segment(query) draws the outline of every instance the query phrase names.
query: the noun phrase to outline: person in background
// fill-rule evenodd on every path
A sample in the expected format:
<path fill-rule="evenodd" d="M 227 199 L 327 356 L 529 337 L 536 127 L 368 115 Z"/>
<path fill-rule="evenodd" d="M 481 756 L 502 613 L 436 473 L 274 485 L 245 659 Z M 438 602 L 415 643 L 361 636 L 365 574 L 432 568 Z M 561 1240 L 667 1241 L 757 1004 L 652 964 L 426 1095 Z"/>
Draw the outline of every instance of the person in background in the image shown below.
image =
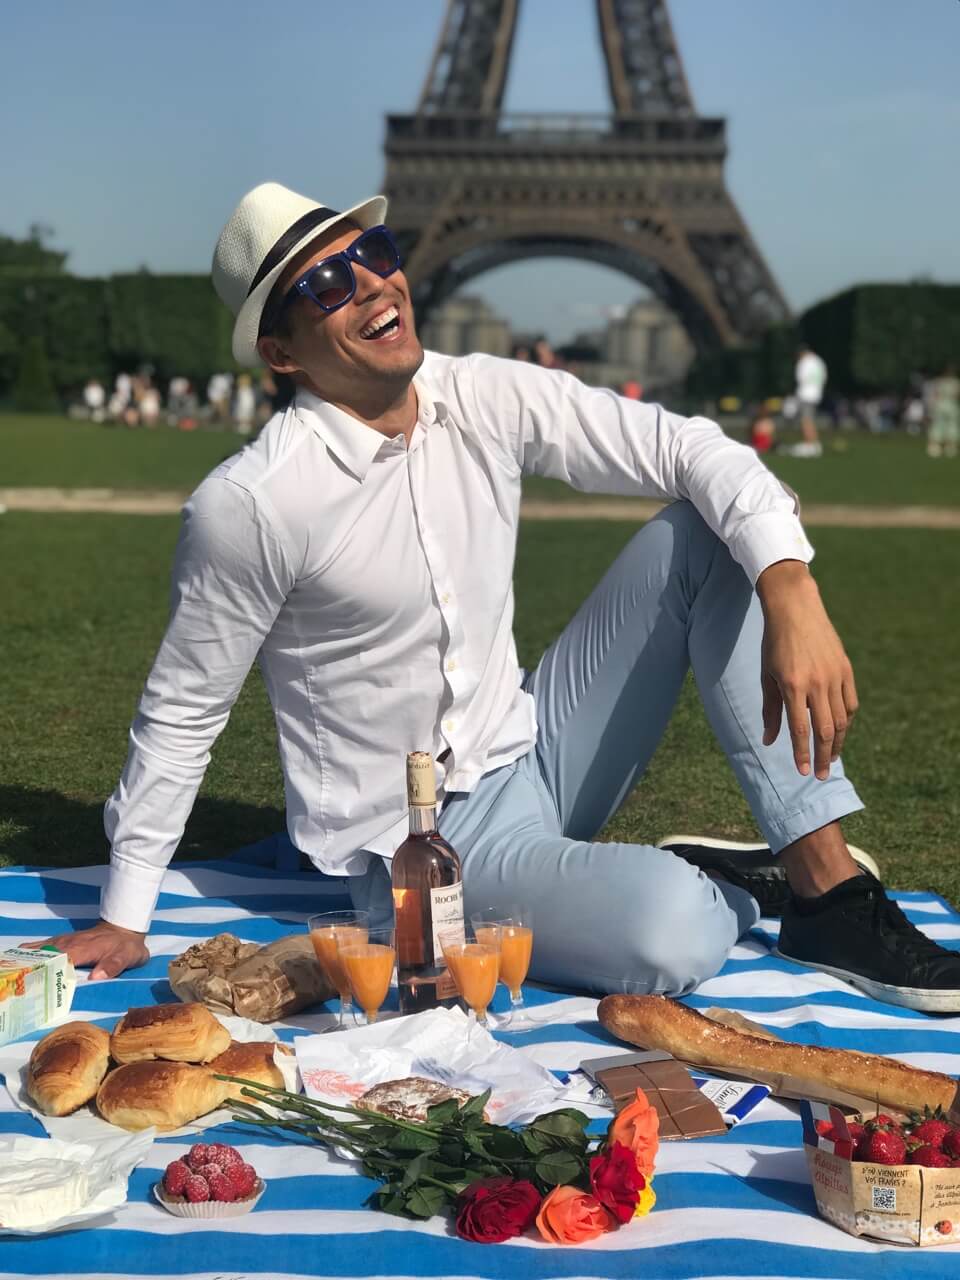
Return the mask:
<path fill-rule="evenodd" d="M 247 374 L 241 374 L 237 379 L 233 409 L 233 417 L 235 428 L 239 434 L 248 435 L 252 432 L 256 417 L 256 394 L 251 376 Z"/>
<path fill-rule="evenodd" d="M 151 428 L 156 426 L 159 420 L 161 411 L 161 401 L 159 392 L 149 377 L 144 377 L 139 388 L 138 405 L 140 420 L 142 425 Z"/>
<path fill-rule="evenodd" d="M 529 346 L 521 343 L 513 346 L 511 353 L 511 357 L 516 360 L 524 362 L 531 362 L 531 352 Z"/>
<path fill-rule="evenodd" d="M 214 373 L 208 383 L 206 393 L 214 421 L 223 424 L 229 421 L 232 383 L 232 376 L 225 373 Z"/>
<path fill-rule="evenodd" d="M 106 394 L 103 386 L 96 378 L 90 378 L 85 385 L 83 393 L 84 404 L 88 412 L 90 419 L 98 423 L 104 420 L 105 412 Z"/>
<path fill-rule="evenodd" d="M 949 365 L 939 377 L 935 379 L 931 391 L 931 406 L 927 453 L 932 458 L 953 458 L 957 456 L 960 439 L 960 383 L 955 366 Z"/>
<path fill-rule="evenodd" d="M 620 394 L 624 397 L 631 400 L 641 400 L 643 391 L 642 385 L 637 379 L 629 379 L 622 384 L 620 390 Z"/>
<path fill-rule="evenodd" d="M 533 361 L 542 368 L 557 369 L 562 368 L 562 363 L 557 356 L 548 340 L 542 336 L 535 341 L 533 352 Z"/>
<path fill-rule="evenodd" d="M 802 454 L 798 452 L 796 456 L 818 457 L 822 452 L 817 430 L 816 417 L 822 398 L 827 379 L 827 368 L 825 362 L 807 346 L 802 346 L 798 351 L 795 369 L 796 395 L 799 409 L 802 443 L 808 447 Z"/>
<path fill-rule="evenodd" d="M 775 430 L 775 423 L 765 404 L 760 404 L 752 416 L 750 426 L 750 444 L 759 455 L 770 451 L 773 445 Z"/>

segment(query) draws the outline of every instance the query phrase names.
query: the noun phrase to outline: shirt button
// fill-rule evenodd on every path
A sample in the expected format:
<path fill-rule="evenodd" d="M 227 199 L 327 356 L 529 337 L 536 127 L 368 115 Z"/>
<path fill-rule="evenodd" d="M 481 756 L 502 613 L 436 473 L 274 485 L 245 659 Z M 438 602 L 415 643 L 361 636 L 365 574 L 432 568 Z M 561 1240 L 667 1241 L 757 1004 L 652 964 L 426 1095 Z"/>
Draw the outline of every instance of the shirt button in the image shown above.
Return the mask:
<path fill-rule="evenodd" d="M 446 664 L 446 670 L 449 672 L 455 671 L 457 664 L 455 660 L 448 660 Z"/>
<path fill-rule="evenodd" d="M 443 720 L 443 728 L 449 731 L 455 729 L 455 721 L 451 719 Z"/>
<path fill-rule="evenodd" d="M 449 593 L 443 593 L 441 596 L 441 603 L 446 604 L 450 602 L 451 597 Z"/>

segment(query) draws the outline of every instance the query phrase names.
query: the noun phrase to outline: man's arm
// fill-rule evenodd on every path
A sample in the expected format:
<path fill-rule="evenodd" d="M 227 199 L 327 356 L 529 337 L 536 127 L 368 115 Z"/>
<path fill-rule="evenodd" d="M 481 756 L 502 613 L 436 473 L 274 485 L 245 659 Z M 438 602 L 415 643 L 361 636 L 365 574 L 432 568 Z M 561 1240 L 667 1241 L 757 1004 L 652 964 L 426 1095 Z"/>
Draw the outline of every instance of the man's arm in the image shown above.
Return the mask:
<path fill-rule="evenodd" d="M 521 473 L 555 477 L 582 491 L 689 500 L 730 551 L 758 591 L 765 618 L 762 676 L 764 692 L 764 742 L 775 741 L 785 706 L 799 772 L 810 771 L 809 734 L 812 721 L 815 741 L 814 768 L 817 778 L 827 777 L 830 760 L 837 758 L 857 703 L 852 669 L 806 565 L 814 555 L 800 522 L 795 500 L 750 448 L 728 438 L 718 425 L 705 418 L 670 414 L 658 405 L 628 400 L 608 390 L 587 387 L 572 376 L 494 357 L 472 357 L 473 387 L 478 416 L 489 434 Z"/>
<path fill-rule="evenodd" d="M 110 977 L 149 958 L 144 941 L 166 868 L 180 840 L 209 760 L 211 747 L 224 726 L 244 680 L 293 583 L 290 556 L 252 496 L 227 479 L 215 477 L 204 483 L 187 505 L 174 564 L 171 615 L 130 732 L 128 757 L 119 784 L 105 807 L 105 827 L 112 844 L 110 868 L 101 900 L 101 922 L 92 928 L 52 939 L 76 964 L 94 966 L 91 978 Z"/>

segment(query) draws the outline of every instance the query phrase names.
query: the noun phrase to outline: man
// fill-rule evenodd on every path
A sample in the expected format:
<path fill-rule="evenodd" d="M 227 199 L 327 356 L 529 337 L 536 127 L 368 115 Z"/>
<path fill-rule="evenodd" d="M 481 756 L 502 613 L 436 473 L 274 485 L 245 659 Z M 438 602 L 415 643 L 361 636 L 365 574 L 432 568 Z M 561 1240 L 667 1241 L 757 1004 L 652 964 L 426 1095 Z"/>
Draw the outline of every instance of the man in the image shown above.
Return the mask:
<path fill-rule="evenodd" d="M 105 815 L 113 853 L 98 926 L 56 940 L 100 978 L 144 961 L 144 933 L 215 741 L 253 661 L 258 657 L 276 716 L 291 840 L 322 872 L 348 876 L 353 901 L 383 920 L 391 914 L 388 860 L 405 836 L 404 754 L 432 748 L 444 790 L 441 829 L 462 857 L 467 910 L 521 900 L 536 907 L 534 978 L 595 991 L 686 992 L 719 969 L 735 940 L 764 913 L 784 912 L 780 951 L 802 963 L 842 974 L 878 995 L 921 1008 L 960 1008 L 960 961 L 913 929 L 846 849 L 838 819 L 862 806 L 838 759 L 857 702 L 853 673 L 806 566 L 812 554 L 789 496 L 749 449 L 728 440 L 711 421 L 681 418 L 518 361 L 424 355 L 415 332 L 410 294 L 379 196 L 340 214 L 272 183 L 247 194 L 219 237 L 213 263 L 214 284 L 235 315 L 234 356 L 295 380 L 296 397 L 243 452 L 220 464 L 188 501 L 174 568 L 172 615 L 132 728 L 127 763 Z M 532 673 L 519 670 L 512 634 L 512 569 L 523 472 L 559 477 L 582 489 L 680 499 L 640 530 Z M 714 729 L 773 851 L 687 841 L 678 851 L 594 840 L 639 777 L 659 740 L 690 662 Z"/>
<path fill-rule="evenodd" d="M 793 450 L 796 456 L 820 457 L 822 453 L 816 422 L 816 417 L 827 379 L 827 368 L 825 362 L 806 345 L 798 349 L 795 371 L 796 391 L 802 436 L 802 443 Z"/>

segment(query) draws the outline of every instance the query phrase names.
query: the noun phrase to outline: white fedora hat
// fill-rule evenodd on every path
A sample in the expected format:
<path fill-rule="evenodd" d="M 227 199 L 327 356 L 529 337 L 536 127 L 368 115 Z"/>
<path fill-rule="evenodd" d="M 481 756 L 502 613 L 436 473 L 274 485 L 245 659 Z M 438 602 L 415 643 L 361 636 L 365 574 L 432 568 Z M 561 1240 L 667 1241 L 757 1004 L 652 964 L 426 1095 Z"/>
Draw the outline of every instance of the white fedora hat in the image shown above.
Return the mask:
<path fill-rule="evenodd" d="M 244 196 L 221 232 L 213 255 L 212 276 L 215 291 L 236 317 L 232 341 L 233 356 L 240 364 L 255 365 L 259 360 L 256 345 L 263 310 L 271 290 L 287 264 L 308 240 L 316 237 L 340 221 L 350 220 L 364 230 L 384 222 L 387 206 L 385 198 L 379 195 L 344 211 L 338 211 L 300 195 L 277 183 L 269 182 L 259 185 Z"/>

